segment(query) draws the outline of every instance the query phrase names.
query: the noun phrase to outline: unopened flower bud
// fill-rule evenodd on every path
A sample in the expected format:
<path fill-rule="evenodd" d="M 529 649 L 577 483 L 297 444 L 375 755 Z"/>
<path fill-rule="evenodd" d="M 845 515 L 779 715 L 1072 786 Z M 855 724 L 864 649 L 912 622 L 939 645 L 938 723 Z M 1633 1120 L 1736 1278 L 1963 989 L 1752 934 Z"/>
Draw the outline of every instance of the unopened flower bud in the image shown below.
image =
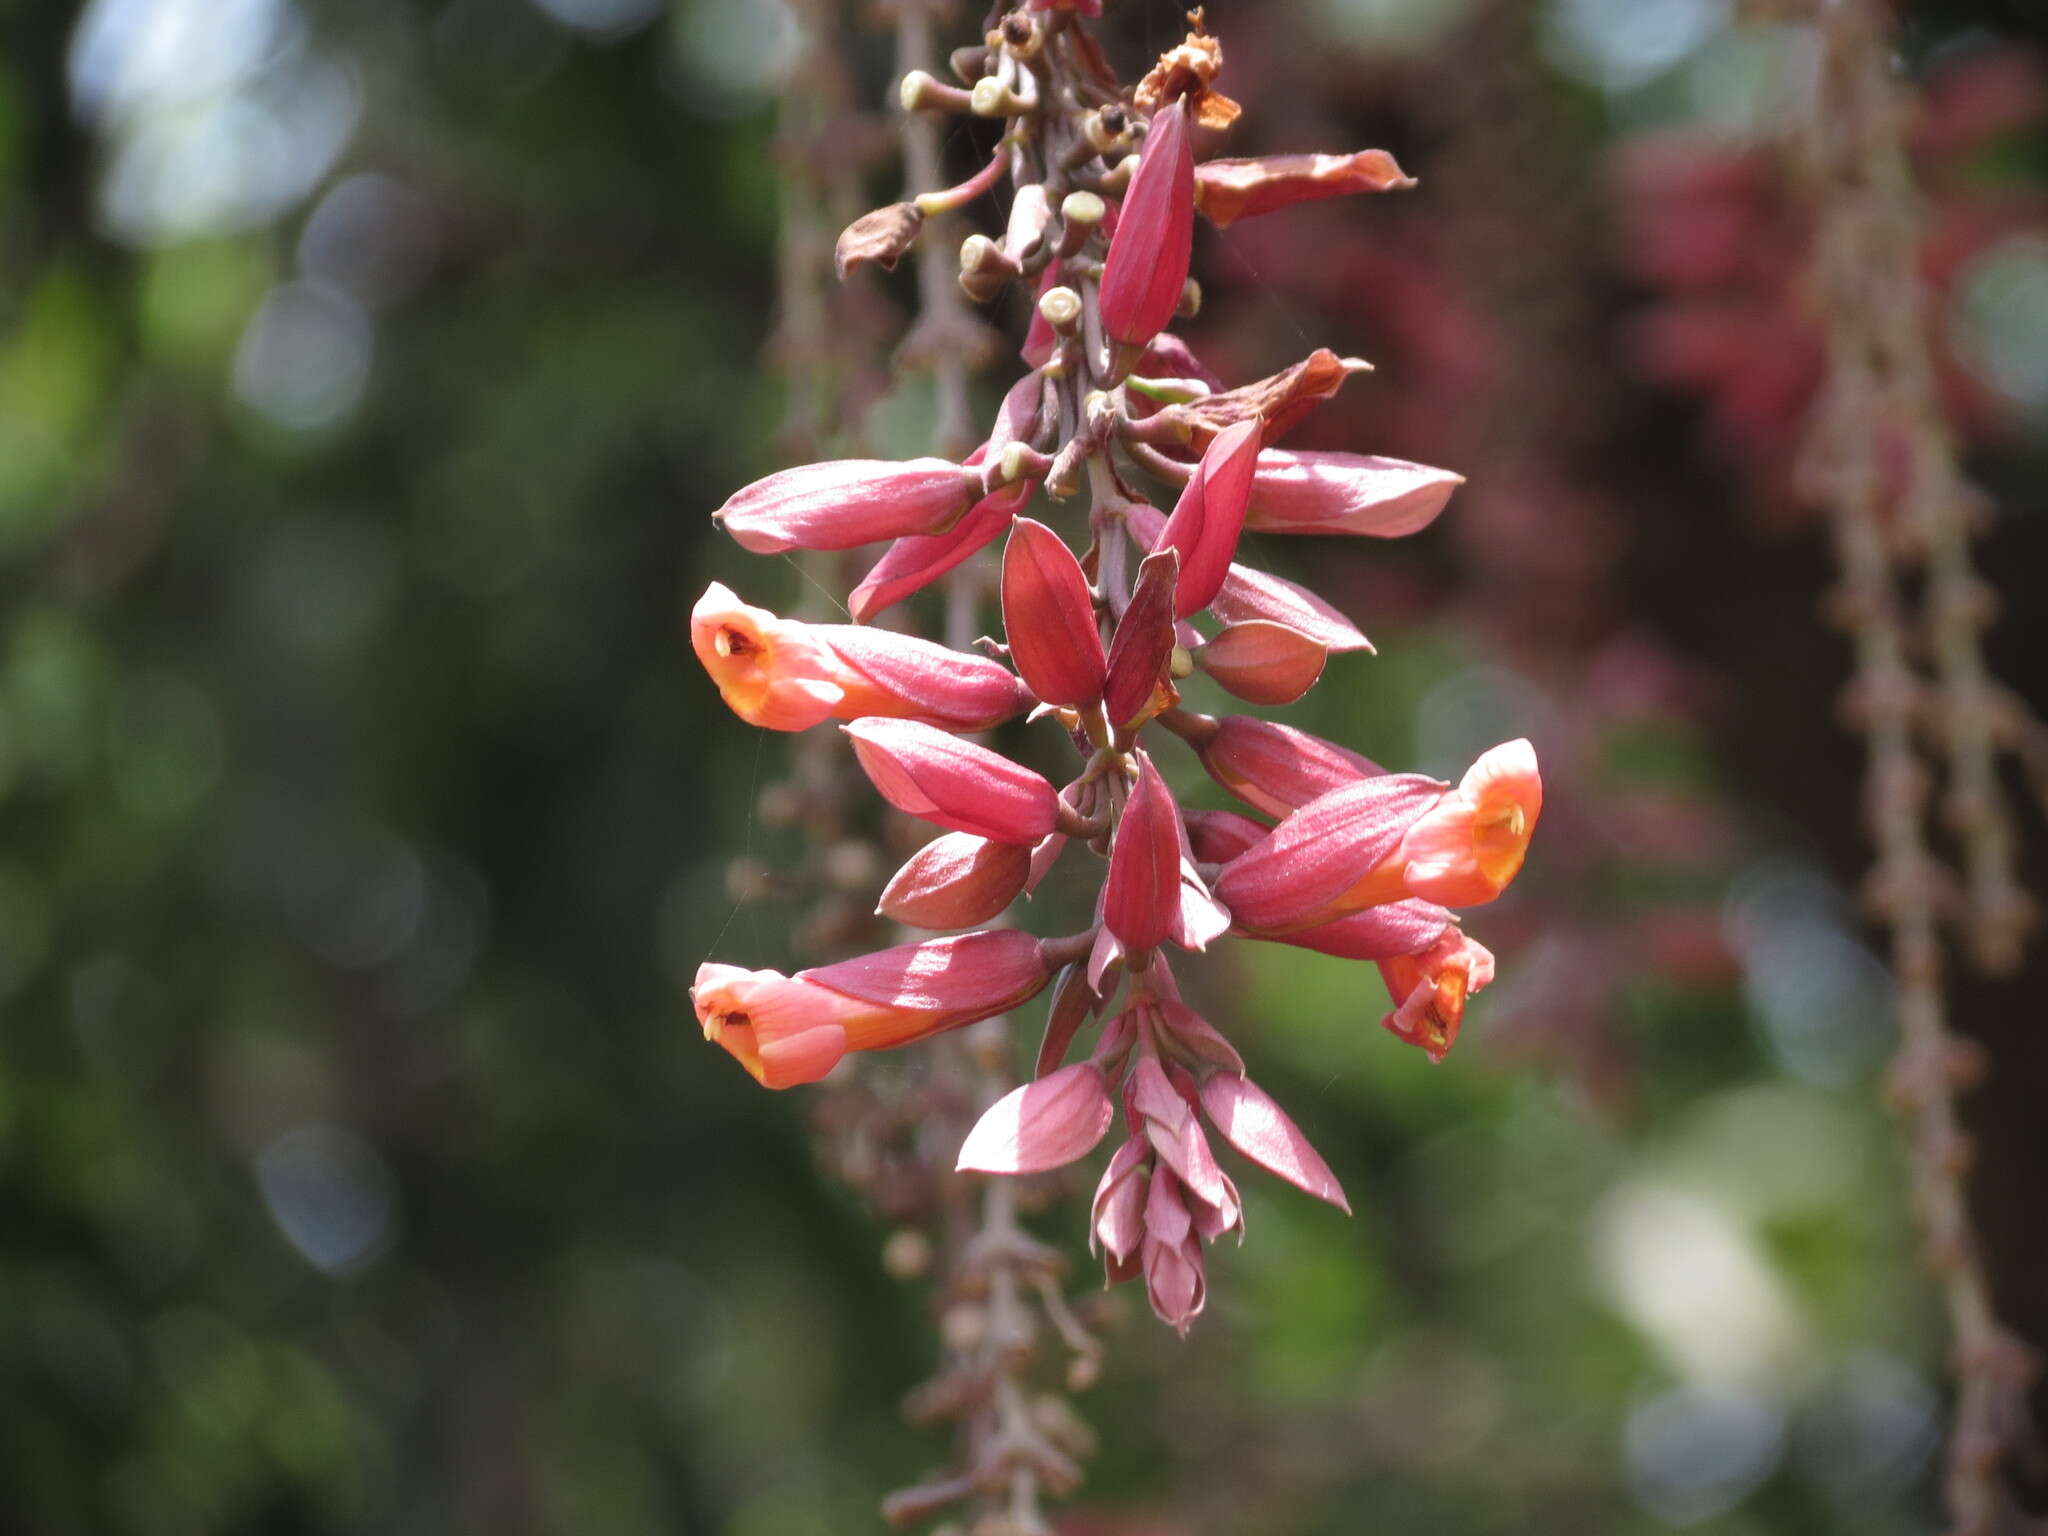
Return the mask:
<path fill-rule="evenodd" d="M 1169 547 L 1148 556 L 1142 563 L 1132 599 L 1118 623 L 1109 650 L 1103 707 L 1112 725 L 1123 728 L 1141 720 L 1168 701 L 1162 698 L 1162 676 L 1174 647 L 1174 594 L 1178 581 L 1179 553 Z"/>
<path fill-rule="evenodd" d="M 1178 99 L 1153 117 L 1117 221 L 1104 264 L 1099 301 L 1104 330 L 1115 341 L 1140 348 L 1166 327 L 1181 299 L 1191 255 L 1193 215 L 1193 162 L 1186 106 Z"/>
<path fill-rule="evenodd" d="M 876 913 L 908 926 L 932 929 L 965 929 L 994 918 L 1022 892 L 1030 869 L 1030 849 L 1016 844 L 996 842 L 967 833 L 955 832 L 941 836 L 918 851 L 894 875 L 880 897 Z"/>
<path fill-rule="evenodd" d="M 1130 955 L 1139 957 L 1160 945 L 1170 933 L 1180 905 L 1180 811 L 1147 755 L 1139 752 L 1139 777 L 1115 827 L 1103 897 L 1102 920 Z"/>
<path fill-rule="evenodd" d="M 795 549 L 842 549 L 905 535 L 939 533 L 953 525 L 981 493 L 979 473 L 943 459 L 921 458 L 908 461 L 842 460 L 794 467 L 763 478 L 735 493 L 713 516 L 745 548 L 757 554 L 776 554 Z"/>
<path fill-rule="evenodd" d="M 1463 478 L 1455 473 L 1395 459 L 1333 452 L 1268 449 L 1260 454 L 1248 504 L 1247 526 L 1262 532 L 1366 535 L 1387 538 L 1413 534 L 1433 521 Z"/>
<path fill-rule="evenodd" d="M 1181 556 L 1175 614 L 1183 618 L 1207 606 L 1219 592 L 1230 569 L 1240 533 L 1259 448 L 1259 425 L 1245 421 L 1216 436 L 1192 474 L 1153 548 L 1175 548 Z"/>
<path fill-rule="evenodd" d="M 856 757 L 880 794 L 898 809 L 953 830 L 1029 847 L 1054 831 L 1059 820 L 1059 800 L 1052 786 L 1041 776 L 990 750 L 912 721 L 863 718 L 843 727 L 854 742 Z"/>
<path fill-rule="evenodd" d="M 1045 703 L 1067 707 L 1094 704 L 1102 695 L 1107 668 L 1093 601 L 1083 569 L 1063 540 L 1049 528 L 1028 518 L 1015 521 L 1002 562 L 1001 601 L 1011 660 L 1029 688 Z"/>
<path fill-rule="evenodd" d="M 1329 651 L 1321 642 L 1290 627 L 1265 620 L 1227 626 L 1194 654 L 1193 663 L 1237 697 L 1256 704 L 1279 705 L 1291 703 L 1302 697 L 1322 675 Z"/>

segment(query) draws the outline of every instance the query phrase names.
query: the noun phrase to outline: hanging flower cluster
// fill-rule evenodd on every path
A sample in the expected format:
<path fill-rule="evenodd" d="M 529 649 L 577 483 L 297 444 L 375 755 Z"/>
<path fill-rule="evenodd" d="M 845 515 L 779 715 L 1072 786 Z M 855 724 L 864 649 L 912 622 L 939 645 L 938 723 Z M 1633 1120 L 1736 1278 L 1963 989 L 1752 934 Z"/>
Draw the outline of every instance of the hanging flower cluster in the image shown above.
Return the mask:
<path fill-rule="evenodd" d="M 1016 190 L 1003 237 L 971 235 L 960 248 L 962 288 L 982 302 L 1017 284 L 1036 290 L 1021 379 L 1006 393 L 985 443 L 964 461 L 841 461 L 783 470 L 739 491 L 714 516 L 748 550 L 841 549 L 892 541 L 849 598 L 850 626 L 781 619 L 714 584 L 692 612 L 692 645 L 728 704 L 751 724 L 792 731 L 840 720 L 866 775 L 889 805 L 944 829 L 888 882 L 879 911 L 912 928 L 969 930 L 786 976 L 707 962 L 692 991 L 703 1032 L 772 1089 L 821 1079 L 850 1051 L 892 1048 L 1011 1009 L 1047 989 L 1053 999 L 1035 1078 L 990 1108 L 960 1152 L 961 1168 L 1016 1175 L 1054 1168 L 1090 1152 L 1121 1112 L 1127 1134 L 1094 1196 L 1092 1230 L 1113 1281 L 1143 1277 L 1155 1311 L 1183 1331 L 1204 1305 L 1204 1243 L 1244 1225 L 1237 1190 L 1214 1156 L 1203 1122 L 1254 1163 L 1347 1210 L 1333 1174 L 1218 1032 L 1182 1001 L 1168 956 L 1232 935 L 1376 962 L 1392 999 L 1383 1027 L 1441 1060 L 1494 963 L 1449 910 L 1491 902 L 1520 869 L 1543 798 L 1533 748 L 1519 740 L 1487 751 L 1456 785 L 1387 770 L 1331 742 L 1248 714 L 1214 718 L 1181 708 L 1178 684 L 1199 670 L 1235 696 L 1263 706 L 1294 702 L 1318 680 L 1331 654 L 1371 650 L 1351 621 L 1303 587 L 1235 562 L 1241 531 L 1400 536 L 1430 523 L 1460 478 L 1386 457 L 1288 450 L 1277 440 L 1364 364 L 1321 351 L 1274 377 L 1227 389 L 1166 326 L 1199 303 L 1188 270 L 1196 214 L 1219 225 L 1307 200 L 1411 185 L 1383 152 L 1194 162 L 1193 130 L 1228 125 L 1238 108 L 1211 88 L 1223 55 L 1199 29 L 1131 90 L 1120 89 L 1086 24 L 1100 4 L 1030 1 L 952 59 L 961 87 L 915 72 L 902 82 L 904 108 L 1003 119 L 1006 133 L 987 167 L 963 185 L 865 215 L 840 238 L 839 268 L 895 263 L 929 216 L 978 199 L 1006 173 Z M 1000 539 L 1001 662 L 867 623 Z M 1074 844 L 1106 863 L 1091 925 L 1049 940 L 991 924 Z M 1062 786 L 967 736 L 1021 714 L 1063 734 L 1079 760 Z M 1150 756 L 1160 736 L 1178 738 L 1252 814 L 1182 809 Z M 1087 496 L 1085 553 L 1024 510 L 1041 492 L 1056 510 Z M 1084 1060 L 1066 1060 L 1092 1020 L 1101 1026 Z M 1149 481 L 1173 498 L 1162 513 L 1137 488 Z"/>

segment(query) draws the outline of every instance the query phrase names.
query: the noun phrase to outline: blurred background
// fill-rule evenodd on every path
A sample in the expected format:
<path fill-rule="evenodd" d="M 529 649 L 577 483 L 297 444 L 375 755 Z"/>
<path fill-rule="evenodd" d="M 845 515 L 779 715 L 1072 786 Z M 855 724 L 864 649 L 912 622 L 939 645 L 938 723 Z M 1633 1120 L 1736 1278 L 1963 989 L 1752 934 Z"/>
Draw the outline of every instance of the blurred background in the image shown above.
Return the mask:
<path fill-rule="evenodd" d="M 797 457 L 924 450 L 931 386 L 890 368 L 905 275 L 816 299 L 814 234 L 898 193 L 887 120 L 891 44 L 850 8 L 731 0 L 0 0 L 0 1530 L 28 1533 L 833 1533 L 876 1529 L 876 1500 L 945 1457 L 896 1407 L 936 1357 L 928 1294 L 884 1273 L 888 1221 L 832 1174 L 830 1090 L 767 1095 L 698 1037 L 683 988 L 703 958 L 788 967 L 855 938 L 897 837 L 857 795 L 825 860 L 788 815 L 794 746 L 731 721 L 688 652 L 684 615 L 709 579 L 781 610 L 831 612 L 793 565 L 742 556 L 706 520 L 732 488 Z M 1802 273 L 1804 222 L 1773 141 L 1811 81 L 1812 36 L 1711 0 L 1248 0 L 1210 7 L 1246 117 L 1216 154 L 1387 147 L 1422 184 L 1410 194 L 1308 207 L 1197 237 L 1203 356 L 1238 381 L 1326 345 L 1378 365 L 1296 439 L 1449 465 L 1470 478 L 1437 528 L 1398 544 L 1263 540 L 1257 561 L 1313 580 L 1375 638 L 1286 717 L 1401 767 L 1448 774 L 1494 740 L 1534 737 L 1551 797 L 1522 882 L 1472 923 L 1503 965 L 1443 1068 L 1384 1036 L 1372 969 L 1246 944 L 1187 967 L 1200 1001 L 1336 1167 L 1357 1218 L 1247 1177 L 1250 1241 L 1212 1254 L 1210 1309 L 1185 1345 L 1137 1309 L 1111 1336 L 1103 1384 L 1076 1400 L 1103 1438 L 1072 1533 L 1933 1532 L 1947 1326 L 1917 1263 L 1898 1134 L 1875 1089 L 1895 1037 L 1888 974 L 1855 910 L 1861 748 L 1834 717 L 1849 650 L 1818 617 L 1832 559 L 1789 474 L 1823 359 Z M 1899 11 L 1945 411 L 1996 511 L 1980 555 L 2007 602 L 1987 645 L 1996 672 L 2039 704 L 2048 685 L 2048 22 L 2028 0 L 1909 0 Z M 2019 978 L 1957 982 L 1957 1017 L 1995 1064 L 1967 1109 L 1981 1140 L 1976 1201 L 2000 1308 L 2036 1343 L 2048 1338 L 2040 948 Z M 1111 0 L 1110 43 L 1130 75 L 1182 30 L 1164 0 Z M 1090 1285 L 1079 1196 L 1030 1217 Z"/>

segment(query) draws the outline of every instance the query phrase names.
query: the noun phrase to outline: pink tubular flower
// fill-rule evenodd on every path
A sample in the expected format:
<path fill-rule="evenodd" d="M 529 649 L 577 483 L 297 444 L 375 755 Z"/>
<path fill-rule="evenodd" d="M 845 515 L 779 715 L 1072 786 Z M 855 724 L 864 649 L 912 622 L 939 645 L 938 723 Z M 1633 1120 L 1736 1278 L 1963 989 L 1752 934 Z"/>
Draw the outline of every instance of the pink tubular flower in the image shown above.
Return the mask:
<path fill-rule="evenodd" d="M 868 717 L 842 727 L 853 740 L 857 760 L 879 792 L 898 809 L 952 830 L 1028 847 L 1054 831 L 1060 818 L 1057 792 L 1043 777 L 988 749 L 916 722 Z"/>
<path fill-rule="evenodd" d="M 1180 573 L 1175 605 L 1176 616 L 1184 618 L 1208 606 L 1224 585 L 1238 542 L 1259 450 L 1260 424 L 1249 420 L 1224 429 L 1210 442 L 1153 546 L 1155 550 L 1173 548 L 1180 555 Z"/>
<path fill-rule="evenodd" d="M 1451 472 L 1396 459 L 1331 452 L 1268 449 L 1261 453 L 1249 493 L 1246 526 L 1261 532 L 1365 535 L 1392 539 L 1419 531 L 1435 519 L 1464 478 Z"/>
<path fill-rule="evenodd" d="M 1534 748 L 1523 738 L 1490 749 L 1473 763 L 1458 787 L 1407 831 L 1399 850 L 1406 892 L 1449 907 L 1481 905 L 1495 899 L 1520 870 L 1542 806 L 1542 786 Z"/>
<path fill-rule="evenodd" d="M 1365 150 L 1349 155 L 1315 153 L 1248 159 L 1226 159 L 1206 162 L 1195 169 L 1194 197 L 1201 212 L 1220 228 L 1239 218 L 1253 216 L 1296 203 L 1355 193 L 1403 189 L 1416 185 L 1384 150 Z"/>
<path fill-rule="evenodd" d="M 996 663 L 908 635 L 844 625 L 807 625 L 746 604 L 722 584 L 712 583 L 694 607 L 691 618 L 692 647 L 732 711 L 751 724 L 778 730 L 803 730 L 824 720 L 887 716 L 915 719 L 955 731 L 979 731 L 1021 712 L 1031 702 L 1013 675 Z"/>
<path fill-rule="evenodd" d="M 1384 772 L 1368 759 L 1341 746 L 1292 727 L 1254 717 L 1233 715 L 1218 719 L 1215 732 L 1199 749 L 1201 763 L 1213 779 L 1240 799 L 1271 816 L 1281 817 L 1334 789 Z"/>
<path fill-rule="evenodd" d="M 1428 950 L 1451 926 L 1451 914 L 1438 905 L 1412 898 L 1369 907 L 1321 925 L 1270 936 L 1278 941 L 1345 959 L 1377 961 L 1394 960 Z"/>
<path fill-rule="evenodd" d="M 1138 778 L 1115 829 L 1104 891 L 1103 922 L 1131 956 L 1142 956 L 1163 942 L 1173 930 L 1181 905 L 1181 834 L 1179 808 L 1147 755 L 1137 752 Z"/>
<path fill-rule="evenodd" d="M 1106 662 L 1087 580 L 1077 559 L 1055 532 L 1034 520 L 1019 517 L 1013 525 L 1002 563 L 1001 596 L 1006 635 L 1013 665 L 1041 701 L 1058 706 L 1090 705 L 1101 698 L 1106 674 Z"/>
<path fill-rule="evenodd" d="M 735 493 L 713 516 L 746 550 L 771 555 L 797 549 L 843 549 L 901 536 L 939 534 L 956 523 L 982 492 L 979 472 L 936 457 L 906 461 L 842 460 L 794 467 L 763 478 Z"/>
<path fill-rule="evenodd" d="M 1113 340 L 1141 348 L 1168 325 L 1182 297 L 1190 263 L 1194 214 L 1194 173 L 1187 107 L 1178 99 L 1153 116 L 1105 258 L 1099 294 L 1099 310 L 1104 329 Z"/>
<path fill-rule="evenodd" d="M 934 929 L 964 928 L 987 921 L 1002 911 L 1024 890 L 1031 866 L 1031 850 L 1018 844 L 999 842 L 961 832 L 951 832 L 925 845 L 900 868 L 883 892 L 876 913 L 909 926 Z"/>
<path fill-rule="evenodd" d="M 1374 873 L 1398 848 L 1405 831 L 1442 796 L 1443 784 L 1423 776 L 1387 774 L 1356 781 L 1318 797 L 1290 815 L 1262 841 L 1224 867 L 1215 884 L 1215 895 L 1230 911 L 1237 925 L 1250 933 L 1283 933 L 1327 922 L 1349 911 L 1404 895 L 1398 887 L 1388 896 L 1366 886 Z"/>
<path fill-rule="evenodd" d="M 700 966 L 691 995 L 706 1038 L 726 1048 L 764 1087 L 781 1088 L 822 1079 L 848 1051 L 889 1049 L 998 1013 L 1030 999 L 1049 981 L 1052 969 L 1035 939 L 1013 930 L 997 930 L 911 944 L 789 976 L 710 963 Z"/>
<path fill-rule="evenodd" d="M 1036 487 L 1028 481 L 1001 488 L 978 502 L 951 528 L 941 533 L 898 537 L 848 597 L 848 608 L 854 619 L 864 624 L 891 606 L 933 582 L 1003 534 Z"/>
<path fill-rule="evenodd" d="M 1423 952 L 1380 960 L 1379 968 L 1396 1008 L 1382 1019 L 1382 1026 L 1399 1038 L 1424 1049 L 1434 1062 L 1442 1062 L 1457 1038 L 1466 1000 L 1489 984 L 1494 974 L 1494 959 L 1489 950 L 1453 927 Z"/>

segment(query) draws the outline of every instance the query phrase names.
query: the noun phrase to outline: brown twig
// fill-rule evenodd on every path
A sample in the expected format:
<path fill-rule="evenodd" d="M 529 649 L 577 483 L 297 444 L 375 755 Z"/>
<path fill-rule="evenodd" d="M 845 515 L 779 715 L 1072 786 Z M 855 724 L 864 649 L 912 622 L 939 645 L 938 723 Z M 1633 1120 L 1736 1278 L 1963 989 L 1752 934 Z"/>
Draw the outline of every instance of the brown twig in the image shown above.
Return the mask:
<path fill-rule="evenodd" d="M 1867 894 L 1889 929 L 1903 1040 L 1886 1085 L 1909 1130 L 1914 1201 L 1953 1330 L 1958 1395 L 1944 1487 L 1954 1536 L 1986 1536 L 2005 1502 L 1998 1465 L 2017 1434 L 2034 1365 L 2028 1351 L 1997 1319 L 1967 1206 L 1970 1139 L 1961 1125 L 1956 1096 L 1979 1071 L 1981 1053 L 1950 1030 L 1943 988 L 1942 920 L 1954 904 L 1953 884 L 1929 846 L 1927 815 L 1932 777 L 1916 736 L 1929 695 L 1938 699 L 1938 739 L 1951 767 L 1950 816 L 1965 841 L 1972 931 L 2013 918 L 2011 847 L 1996 781 L 1988 686 L 1976 640 L 1977 618 L 1956 611 L 1977 585 L 1969 564 L 1962 488 L 1933 410 L 1915 290 L 1916 231 L 1882 15 L 1870 0 L 1837 0 L 1810 11 L 1823 39 L 1822 72 L 1802 145 L 1818 211 L 1813 276 L 1828 335 L 1828 377 L 1806 447 L 1802 482 L 1830 514 L 1842 579 L 1833 604 L 1856 655 L 1849 701 L 1868 748 L 1865 812 L 1879 854 Z M 1935 677 L 1928 680 L 1914 666 L 1899 562 L 1904 532 L 1926 549 Z M 1914 469 L 1902 495 L 1888 469 L 1887 450 L 1902 421 L 1915 442 Z M 1979 949 L 1995 962 L 2015 938 L 2001 930 Z"/>

